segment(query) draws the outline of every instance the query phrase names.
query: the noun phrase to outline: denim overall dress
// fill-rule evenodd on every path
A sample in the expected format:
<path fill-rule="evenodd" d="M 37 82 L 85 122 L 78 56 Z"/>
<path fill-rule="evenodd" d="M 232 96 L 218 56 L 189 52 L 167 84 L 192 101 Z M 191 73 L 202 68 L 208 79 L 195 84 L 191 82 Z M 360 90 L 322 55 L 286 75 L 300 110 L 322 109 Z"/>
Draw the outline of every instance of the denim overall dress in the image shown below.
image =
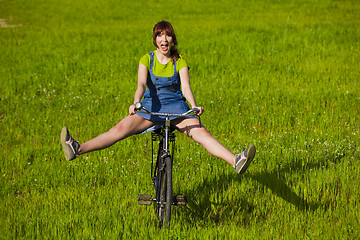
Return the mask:
<path fill-rule="evenodd" d="M 153 71 L 154 61 L 154 52 L 150 52 L 150 70 L 148 74 L 147 81 L 147 90 L 144 95 L 142 102 L 143 106 L 147 109 L 152 112 L 169 113 L 178 114 L 182 114 L 190 109 L 187 103 L 185 102 L 186 100 L 181 91 L 181 86 L 180 77 L 176 70 L 176 60 L 174 63 L 174 75 L 170 77 L 161 77 L 154 75 Z M 166 117 L 162 116 L 155 116 L 139 112 L 137 112 L 138 115 L 148 120 L 155 121 L 159 121 L 164 122 Z M 179 117 L 170 117 L 170 121 L 171 120 L 175 119 Z M 156 129 L 149 129 L 145 132 L 151 131 Z M 188 117 L 194 117 L 193 115 Z"/>

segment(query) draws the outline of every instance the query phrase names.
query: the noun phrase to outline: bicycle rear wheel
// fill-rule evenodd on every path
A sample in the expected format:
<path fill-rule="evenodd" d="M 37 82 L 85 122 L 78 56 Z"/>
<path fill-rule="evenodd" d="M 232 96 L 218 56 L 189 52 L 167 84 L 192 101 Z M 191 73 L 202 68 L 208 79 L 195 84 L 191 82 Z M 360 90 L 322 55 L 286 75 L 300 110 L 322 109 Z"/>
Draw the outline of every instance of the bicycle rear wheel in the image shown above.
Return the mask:
<path fill-rule="evenodd" d="M 170 156 L 166 157 L 165 157 L 164 161 L 165 165 L 164 169 L 161 171 L 160 176 L 160 194 L 159 198 L 160 202 L 158 206 L 159 222 L 159 227 L 161 228 L 164 226 L 168 228 L 171 217 L 171 209 L 173 201 L 172 177 L 172 160 Z"/>

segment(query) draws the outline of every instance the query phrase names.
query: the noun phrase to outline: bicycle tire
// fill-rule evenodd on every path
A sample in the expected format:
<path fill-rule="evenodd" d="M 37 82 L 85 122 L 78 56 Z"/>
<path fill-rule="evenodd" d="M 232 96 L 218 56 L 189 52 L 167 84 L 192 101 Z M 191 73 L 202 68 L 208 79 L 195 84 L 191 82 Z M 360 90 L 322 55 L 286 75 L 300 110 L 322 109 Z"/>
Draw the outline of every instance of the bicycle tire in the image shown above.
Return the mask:
<path fill-rule="evenodd" d="M 159 170 L 159 175 L 158 173 L 159 179 L 159 183 L 158 181 L 159 187 L 159 196 L 158 200 L 157 209 L 159 221 L 159 228 L 162 228 L 164 223 L 165 214 L 165 210 L 166 192 L 166 172 L 163 170 Z"/>
<path fill-rule="evenodd" d="M 164 200 L 165 194 L 165 187 L 163 183 L 165 182 L 165 175 L 164 166 L 163 149 L 163 143 L 161 139 L 159 143 L 159 148 L 157 154 L 157 158 L 154 176 L 154 182 L 156 198 L 156 202 L 155 209 L 156 213 L 158 216 L 159 228 L 162 228 L 164 217 L 164 206 L 165 198 Z"/>
<path fill-rule="evenodd" d="M 165 223 L 165 227 L 168 227 L 170 223 L 171 215 L 171 210 L 173 201 L 173 197 L 172 178 L 172 160 L 171 156 L 169 156 L 165 158 L 166 169 L 166 204 Z"/>
<path fill-rule="evenodd" d="M 164 227 L 168 227 L 170 222 L 171 216 L 171 211 L 173 200 L 172 178 L 172 160 L 170 156 L 169 156 L 164 159 L 161 160 L 163 160 L 165 164 L 165 168 L 160 171 L 159 172 L 160 178 L 159 187 L 160 189 L 158 209 L 157 208 L 159 219 L 159 226 L 160 228 Z"/>

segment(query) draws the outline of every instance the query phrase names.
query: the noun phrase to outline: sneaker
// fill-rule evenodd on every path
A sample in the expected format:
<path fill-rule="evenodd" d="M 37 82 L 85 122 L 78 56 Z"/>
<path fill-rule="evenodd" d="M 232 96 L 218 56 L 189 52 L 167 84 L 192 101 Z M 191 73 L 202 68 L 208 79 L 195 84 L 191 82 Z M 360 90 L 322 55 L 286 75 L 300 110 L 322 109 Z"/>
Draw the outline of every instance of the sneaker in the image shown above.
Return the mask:
<path fill-rule="evenodd" d="M 245 151 L 241 153 L 236 155 L 235 164 L 234 166 L 233 166 L 238 173 L 241 174 L 245 173 L 245 172 L 252 161 L 254 159 L 256 151 L 255 147 L 252 143 Z"/>
<path fill-rule="evenodd" d="M 70 161 L 74 159 L 78 156 L 79 156 L 78 151 L 80 144 L 72 138 L 68 131 L 67 127 L 63 127 L 61 133 L 61 142 L 62 146 L 66 159 Z"/>

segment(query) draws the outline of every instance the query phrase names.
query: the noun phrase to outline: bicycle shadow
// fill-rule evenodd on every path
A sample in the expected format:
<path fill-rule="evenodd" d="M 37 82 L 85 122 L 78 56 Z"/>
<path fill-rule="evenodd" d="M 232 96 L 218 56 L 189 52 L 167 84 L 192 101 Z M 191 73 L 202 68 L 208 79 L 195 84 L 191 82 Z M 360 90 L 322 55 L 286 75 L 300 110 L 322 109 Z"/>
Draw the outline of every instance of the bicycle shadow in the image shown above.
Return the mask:
<path fill-rule="evenodd" d="M 203 183 L 199 185 L 194 189 L 184 193 L 189 199 L 188 207 L 186 211 L 189 219 L 194 219 L 200 221 L 209 217 L 213 222 L 218 223 L 224 221 L 231 220 L 232 216 L 227 213 L 236 213 L 237 216 L 242 215 L 242 224 L 247 224 L 247 216 L 250 216 L 253 212 L 255 208 L 253 204 L 244 198 L 233 196 L 231 200 L 222 199 L 218 199 L 217 203 L 211 202 L 210 200 L 215 191 L 221 197 L 223 192 L 228 191 L 229 187 L 232 182 L 237 182 L 241 184 L 248 179 L 254 180 L 265 188 L 270 189 L 274 195 L 284 200 L 288 203 L 292 205 L 297 209 L 301 211 L 315 211 L 321 204 L 314 202 L 310 202 L 302 196 L 298 195 L 285 181 L 285 173 L 289 172 L 308 171 L 313 168 L 318 167 L 319 163 L 315 163 L 307 164 L 304 168 L 302 161 L 299 159 L 283 167 L 278 171 L 265 171 L 254 173 L 251 172 L 251 166 L 249 169 L 244 175 L 238 175 L 233 173 L 217 175 L 215 174 L 208 178 L 204 179 Z M 260 211 L 260 216 L 257 217 L 265 218 Z M 190 200 L 195 198 L 197 201 Z M 325 161 L 326 159 L 321 160 Z"/>

